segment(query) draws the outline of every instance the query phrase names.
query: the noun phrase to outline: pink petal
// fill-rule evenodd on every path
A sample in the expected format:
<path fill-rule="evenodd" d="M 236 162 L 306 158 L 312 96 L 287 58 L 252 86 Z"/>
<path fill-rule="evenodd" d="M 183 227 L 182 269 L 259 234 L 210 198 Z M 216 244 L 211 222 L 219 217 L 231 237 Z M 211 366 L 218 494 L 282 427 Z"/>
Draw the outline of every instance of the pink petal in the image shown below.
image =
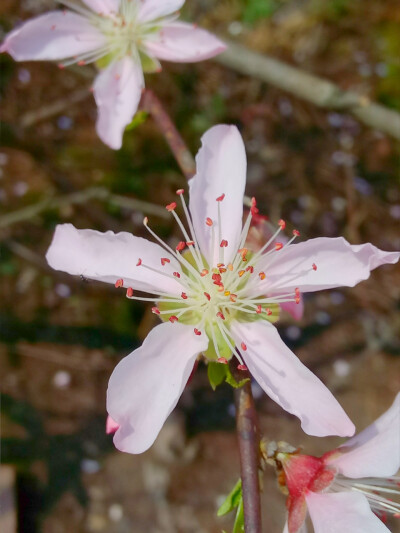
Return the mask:
<path fill-rule="evenodd" d="M 115 446 L 122 451 L 133 453 L 140 453 L 146 450 L 152 445 L 168 416 L 175 407 L 191 373 L 197 355 L 208 347 L 208 339 L 206 335 L 196 336 L 193 331 L 193 327 L 177 323 L 165 323 L 156 327 L 149 333 L 142 346 L 126 357 L 118 364 L 110 378 L 107 396 L 107 410 L 120 426 L 114 437 Z"/>
<path fill-rule="evenodd" d="M 300 295 L 300 300 L 298 304 L 295 302 L 285 302 L 280 304 L 280 306 L 283 310 L 291 315 L 295 320 L 299 320 L 303 317 L 304 311 L 304 301 L 302 297 Z M 269 296 L 273 296 L 271 293 Z"/>
<path fill-rule="evenodd" d="M 298 286 L 301 292 L 310 292 L 342 286 L 353 286 L 369 277 L 371 271 L 381 265 L 388 263 L 395 264 L 399 259 L 400 253 L 382 251 L 369 243 L 361 245 L 350 245 L 343 237 L 337 238 L 318 238 L 295 244 L 290 245 L 260 260 L 257 264 L 257 271 L 263 271 L 268 272 L 266 279 L 257 283 L 258 290 L 262 292 L 275 291 L 279 289 L 293 289 Z M 313 263 L 317 267 L 316 271 L 312 267 Z"/>
<path fill-rule="evenodd" d="M 305 521 L 295 533 L 308 533 L 307 527 Z M 286 522 L 283 532 L 284 533 L 290 533 L 288 527 L 288 523 Z"/>
<path fill-rule="evenodd" d="M 318 494 L 311 492 L 305 495 L 309 511 L 313 524 L 315 533 L 390 533 L 388 529 L 381 521 L 371 510 L 365 496 L 351 492 Z"/>
<path fill-rule="evenodd" d="M 29 20 L 8 34 L 0 48 L 0 52 L 8 52 L 16 61 L 33 60 L 57 60 L 71 57 L 95 50 L 105 45 L 105 37 L 85 18 L 69 11 L 53 11 Z"/>
<path fill-rule="evenodd" d="M 120 427 L 118 423 L 117 423 L 108 415 L 106 422 L 106 434 L 112 434 L 116 432 L 119 428 Z"/>
<path fill-rule="evenodd" d="M 106 15 L 111 15 L 119 12 L 120 0 L 82 0 L 90 9 L 96 13 Z"/>
<path fill-rule="evenodd" d="M 186 0 L 142 0 L 141 3 L 141 8 L 140 6 L 138 17 L 141 22 L 150 21 L 169 15 L 176 12 L 182 7 Z"/>
<path fill-rule="evenodd" d="M 94 95 L 98 108 L 98 118 L 96 126 L 97 132 L 102 141 L 113 149 L 117 149 L 121 148 L 123 135 L 125 127 L 131 122 L 136 111 L 141 97 L 141 93 L 144 86 L 143 72 L 140 65 L 128 57 L 123 58 L 110 64 L 109 66 L 100 72 L 95 81 L 94 86 Z"/>
<path fill-rule="evenodd" d="M 220 240 L 228 240 L 228 246 L 223 248 L 224 258 L 222 262 L 229 263 L 237 251 L 242 227 L 243 199 L 246 177 L 246 156 L 243 141 L 239 132 L 235 126 L 219 125 L 207 131 L 202 138 L 202 145 L 196 157 L 197 173 L 189 182 L 190 192 L 190 201 L 189 205 L 197 238 L 202 252 L 210 264 L 215 266 L 219 262 Z M 214 250 L 212 250 L 212 228 L 206 225 L 207 216 L 212 219 L 215 236 Z M 221 211 L 221 237 L 219 237 L 218 216 L 218 204 Z M 224 198 L 220 203 L 215 200 L 225 194 Z"/>
<path fill-rule="evenodd" d="M 182 287 L 172 275 L 173 271 L 179 271 L 179 265 L 172 255 L 156 244 L 145 239 L 134 236 L 126 232 L 115 233 L 111 231 L 104 233 L 91 230 L 79 230 L 70 224 L 57 225 L 53 240 L 45 257 L 52 268 L 74 275 L 82 275 L 87 278 L 114 284 L 122 278 L 124 287 L 131 287 L 138 290 L 158 293 L 165 292 L 180 295 L 182 291 Z M 171 276 L 171 278 L 147 269 L 143 265 L 151 266 Z M 161 261 L 163 257 L 169 258 L 170 262 L 161 267 Z M 137 267 L 138 259 L 142 259 L 143 264 Z"/>
<path fill-rule="evenodd" d="M 374 477 L 389 477 L 395 475 L 400 467 L 400 393 L 398 393 L 394 402 L 390 408 L 379 418 L 372 424 L 360 433 L 349 440 L 336 451 L 340 452 L 340 455 L 327 456 L 327 462 L 337 468 L 339 472 L 346 476 L 351 478 Z"/>
<path fill-rule="evenodd" d="M 163 26 L 156 38 L 146 41 L 145 46 L 149 54 L 154 56 L 162 60 L 177 62 L 198 62 L 215 56 L 221 53 L 226 49 L 226 45 L 214 35 L 203 29 L 198 28 L 194 25 L 185 23 L 176 22 Z"/>
<path fill-rule="evenodd" d="M 331 435 L 348 436 L 354 434 L 354 426 L 340 405 L 326 387 L 311 371 L 306 368 L 289 348 L 282 341 L 275 327 L 265 321 L 260 320 L 252 323 L 241 323 L 235 322 L 231 327 L 231 334 L 237 346 L 244 342 L 247 347 L 247 351 L 242 351 L 245 362 L 254 377 L 266 393 L 284 409 L 298 417 L 301 421 L 302 429 L 308 434 L 318 436 L 326 436 Z"/>

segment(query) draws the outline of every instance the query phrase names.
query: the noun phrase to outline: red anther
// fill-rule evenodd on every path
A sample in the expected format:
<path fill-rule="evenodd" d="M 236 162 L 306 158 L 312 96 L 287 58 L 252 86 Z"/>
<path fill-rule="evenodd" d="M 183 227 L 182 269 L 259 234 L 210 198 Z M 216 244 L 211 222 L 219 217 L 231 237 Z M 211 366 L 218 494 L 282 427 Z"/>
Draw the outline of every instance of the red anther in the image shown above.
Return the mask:
<path fill-rule="evenodd" d="M 221 248 L 229 246 L 228 245 L 228 241 L 224 239 L 222 240 L 221 241 L 220 246 Z"/>
<path fill-rule="evenodd" d="M 272 315 L 272 312 L 270 308 L 266 308 L 265 310 L 267 315 L 269 316 Z"/>
<path fill-rule="evenodd" d="M 232 302 L 236 302 L 237 298 L 237 295 L 232 293 L 231 295 L 230 293 L 230 299 Z"/>
<path fill-rule="evenodd" d="M 211 299 L 211 297 L 209 293 L 205 292 L 204 293 L 204 294 L 206 297 L 209 302 Z"/>
<path fill-rule="evenodd" d="M 261 272 L 258 274 L 260 279 L 263 280 L 267 277 L 266 276 L 264 272 Z"/>
<path fill-rule="evenodd" d="M 254 267 L 252 266 L 248 266 L 246 269 L 246 271 L 250 272 L 252 274 L 254 271 Z"/>
<path fill-rule="evenodd" d="M 237 367 L 238 371 L 239 370 L 245 371 L 248 370 L 246 366 L 247 365 L 241 364 L 240 363 Z"/>
<path fill-rule="evenodd" d="M 218 273 L 214 273 L 212 274 L 212 278 L 215 282 L 216 281 L 220 282 L 221 280 L 221 275 Z"/>
<path fill-rule="evenodd" d="M 286 226 L 286 222 L 282 219 L 280 219 L 278 223 L 278 224 L 282 230 L 284 230 Z"/>
<path fill-rule="evenodd" d="M 283 248 L 283 244 L 279 242 L 275 243 L 275 249 L 278 251 L 282 249 Z"/>
<path fill-rule="evenodd" d="M 217 363 L 218 362 L 222 364 L 228 364 L 228 362 L 226 358 L 225 357 L 221 357 L 217 359 Z"/>
<path fill-rule="evenodd" d="M 295 299 L 295 303 L 298 304 L 300 303 L 300 297 L 296 297 Z"/>
<path fill-rule="evenodd" d="M 216 316 L 222 319 L 223 320 L 225 320 L 225 317 L 221 311 L 217 312 Z"/>
<path fill-rule="evenodd" d="M 176 202 L 173 202 L 167 205 L 166 206 L 167 211 L 169 211 L 170 212 L 175 210 L 177 206 Z"/>
<path fill-rule="evenodd" d="M 166 258 L 161 258 L 161 265 L 164 266 L 165 266 L 166 263 L 170 263 L 170 259 Z"/>
<path fill-rule="evenodd" d="M 226 272 L 228 270 L 225 268 L 220 267 L 219 270 L 219 271 L 221 274 Z"/>
<path fill-rule="evenodd" d="M 210 226 L 210 228 L 213 224 L 213 222 L 211 218 L 207 217 L 206 220 L 206 225 Z"/>
<path fill-rule="evenodd" d="M 257 214 L 251 213 L 253 214 L 252 225 L 256 225 L 261 224 L 268 220 L 268 217 L 264 215 Z"/>
<path fill-rule="evenodd" d="M 182 299 L 186 300 L 188 297 L 186 293 L 184 292 L 182 292 L 181 295 Z"/>
<path fill-rule="evenodd" d="M 262 313 L 262 309 L 261 305 L 257 305 L 256 312 L 257 314 L 261 314 Z"/>
<path fill-rule="evenodd" d="M 297 286 L 297 288 L 295 288 L 295 296 L 298 297 L 300 296 L 300 290 Z"/>
<path fill-rule="evenodd" d="M 312 268 L 315 272 L 317 270 L 317 266 L 314 262 L 312 265 Z"/>
<path fill-rule="evenodd" d="M 146 217 L 148 216 L 144 217 L 143 222 L 143 223 L 146 227 L 148 223 L 148 217 Z"/>
<path fill-rule="evenodd" d="M 176 276 L 174 277 L 180 278 L 181 276 L 179 272 L 173 272 L 173 276 Z"/>
<path fill-rule="evenodd" d="M 295 237 L 299 237 L 300 236 L 300 232 L 296 229 L 293 230 L 293 234 Z"/>
<path fill-rule="evenodd" d="M 239 277 L 241 277 L 245 274 L 245 270 L 240 270 L 238 273 Z"/>
<path fill-rule="evenodd" d="M 209 272 L 207 269 L 203 269 L 200 274 L 202 278 L 203 277 L 206 276 Z"/>
<path fill-rule="evenodd" d="M 142 260 L 140 257 L 137 262 L 136 266 L 141 266 L 142 264 Z"/>
<path fill-rule="evenodd" d="M 233 271 L 233 267 L 232 263 L 230 263 L 227 265 L 227 269 L 230 271 Z"/>
<path fill-rule="evenodd" d="M 195 245 L 195 242 L 193 241 L 190 241 L 186 242 L 187 247 L 188 246 L 192 246 Z"/>
<path fill-rule="evenodd" d="M 126 296 L 130 298 L 131 297 L 133 296 L 134 292 L 132 288 L 130 287 L 127 289 Z"/>
<path fill-rule="evenodd" d="M 256 199 L 257 198 L 253 197 L 251 199 L 251 206 L 254 207 L 256 206 L 257 202 L 256 203 Z"/>
<path fill-rule="evenodd" d="M 176 192 L 176 194 L 180 196 L 180 195 L 184 194 L 184 189 L 178 189 Z"/>
<path fill-rule="evenodd" d="M 256 216 L 259 212 L 259 209 L 254 205 L 252 205 L 250 209 L 250 213 L 251 211 L 252 216 Z"/>
<path fill-rule="evenodd" d="M 152 310 L 152 313 L 159 315 L 160 315 L 160 309 L 159 311 L 158 307 L 152 307 L 151 312 Z"/>
<path fill-rule="evenodd" d="M 186 246 L 186 242 L 182 241 L 180 241 L 176 247 L 176 251 L 182 251 Z"/>
<path fill-rule="evenodd" d="M 247 351 L 247 347 L 245 343 L 243 341 L 241 344 L 241 347 L 243 351 Z"/>
<path fill-rule="evenodd" d="M 248 252 L 248 249 L 244 248 L 240 249 L 239 248 L 238 252 L 241 256 L 243 261 L 247 261 L 246 256 Z"/>
<path fill-rule="evenodd" d="M 217 266 L 217 268 L 220 268 L 225 266 L 225 264 L 223 263 L 218 263 Z"/>
<path fill-rule="evenodd" d="M 83 60 L 81 60 L 77 62 L 78 66 L 82 66 L 86 65 L 86 62 Z"/>
<path fill-rule="evenodd" d="M 178 317 L 174 315 L 173 314 L 170 318 L 169 316 L 169 320 L 172 324 L 173 323 L 178 321 Z"/>
<path fill-rule="evenodd" d="M 225 197 L 225 194 L 223 194 L 215 199 L 217 200 L 215 201 L 219 202 L 223 201 Z"/>
<path fill-rule="evenodd" d="M 115 283 L 115 287 L 118 288 L 123 287 L 123 279 L 118 279 Z"/>
<path fill-rule="evenodd" d="M 196 328 L 194 328 L 194 331 L 195 335 L 199 336 L 201 335 L 201 331 Z"/>

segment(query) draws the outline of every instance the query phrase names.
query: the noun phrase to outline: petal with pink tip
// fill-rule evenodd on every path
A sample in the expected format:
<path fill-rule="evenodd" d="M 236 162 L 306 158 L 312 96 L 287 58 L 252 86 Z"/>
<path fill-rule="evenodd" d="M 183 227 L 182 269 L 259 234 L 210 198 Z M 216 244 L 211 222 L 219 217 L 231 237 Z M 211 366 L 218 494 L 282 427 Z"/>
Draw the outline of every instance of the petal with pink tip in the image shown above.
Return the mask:
<path fill-rule="evenodd" d="M 221 53 L 226 49 L 226 45 L 220 40 L 212 34 L 205 30 L 197 27 L 191 24 L 177 22 L 163 26 L 156 38 L 146 41 L 145 46 L 149 54 L 154 56 L 161 60 L 177 62 L 198 62 L 215 56 Z"/>
<path fill-rule="evenodd" d="M 29 20 L 10 33 L 0 47 L 0 52 L 8 52 L 16 61 L 35 60 L 56 60 L 68 58 L 91 52 L 104 46 L 106 42 L 104 36 L 85 18 L 69 11 L 53 11 Z"/>
<path fill-rule="evenodd" d="M 82 0 L 90 9 L 96 13 L 106 15 L 112 15 L 118 13 L 119 10 L 120 0 Z"/>
<path fill-rule="evenodd" d="M 339 455 L 335 454 L 327 455 L 327 462 L 335 467 L 339 472 L 348 477 L 352 478 L 375 477 L 389 477 L 395 475 L 400 467 L 400 393 L 398 393 L 392 406 L 380 417 L 372 424 L 357 435 L 350 439 L 338 449 Z"/>
<path fill-rule="evenodd" d="M 400 253 L 383 251 L 369 243 L 360 245 L 350 245 L 343 237 L 337 238 L 316 238 L 297 244 L 288 245 L 282 249 L 260 259 L 255 270 L 269 272 L 264 281 L 257 281 L 257 290 L 263 292 L 271 291 L 275 292 L 279 289 L 293 289 L 297 287 L 303 292 L 311 292 L 343 286 L 353 287 L 359 282 L 368 278 L 372 270 L 386 263 L 395 264 L 399 259 Z M 311 267 L 315 263 L 316 271 Z"/>
<path fill-rule="evenodd" d="M 190 201 L 189 205 L 195 232 L 202 252 L 211 267 L 221 262 L 229 263 L 237 251 L 242 227 L 243 199 L 246 177 L 246 156 L 243 141 L 236 126 L 218 125 L 207 131 L 202 138 L 202 145 L 196 157 L 197 173 L 189 182 L 190 191 Z M 222 262 L 219 258 L 221 240 L 225 240 L 229 243 L 223 250 L 224 254 Z M 221 218 L 221 231 L 218 222 L 218 205 L 220 206 Z M 207 217 L 213 221 L 213 227 L 209 227 L 206 223 Z M 212 250 L 212 230 L 215 236 L 214 247 Z M 215 200 L 225 194 L 224 198 L 220 203 Z"/>
<path fill-rule="evenodd" d="M 142 346 L 123 359 L 117 366 L 110 378 L 107 395 L 107 409 L 110 415 L 120 426 L 114 437 L 115 446 L 122 451 L 132 453 L 142 453 L 152 445 L 168 416 L 175 407 L 192 371 L 197 355 L 208 347 L 208 339 L 206 335 L 196 336 L 193 331 L 193 327 L 177 323 L 165 323 L 154 327 L 145 340 Z"/>
<path fill-rule="evenodd" d="M 111 416 L 108 415 L 107 417 L 106 424 L 106 434 L 111 434 L 115 433 L 120 426 L 119 425 L 119 424 L 114 421 Z"/>
<path fill-rule="evenodd" d="M 306 499 L 313 526 L 316 533 L 390 533 L 389 529 L 382 522 L 371 510 L 366 497 L 361 494 L 350 492 L 319 494 L 310 492 L 306 495 Z"/>
<path fill-rule="evenodd" d="M 342 408 L 327 388 L 311 371 L 306 368 L 289 348 L 282 341 L 275 327 L 266 321 L 259 320 L 251 323 L 241 323 L 235 322 L 231 327 L 231 334 L 237 346 L 244 342 L 247 347 L 247 351 L 243 351 L 242 355 L 250 372 L 266 393 L 284 409 L 300 419 L 302 428 L 307 434 L 318 436 L 326 436 L 330 435 L 349 436 L 354 434 L 354 426 Z"/>
<path fill-rule="evenodd" d="M 141 97 L 141 93 L 144 86 L 143 72 L 140 65 L 129 57 L 123 57 L 122 59 L 113 62 L 98 75 L 94 84 L 94 95 L 98 109 L 98 117 L 96 125 L 96 129 L 99 136 L 103 142 L 113 149 L 117 149 L 121 148 L 123 135 L 125 127 L 131 122 L 136 111 Z"/>
<path fill-rule="evenodd" d="M 295 320 L 299 320 L 303 317 L 304 311 L 304 301 L 302 297 L 300 297 L 300 300 L 298 304 L 295 302 L 284 302 L 280 304 L 281 308 L 292 316 Z M 273 294 L 269 294 L 268 296 L 273 296 Z"/>
<path fill-rule="evenodd" d="M 141 4 L 138 15 L 138 19 L 142 22 L 152 21 L 171 14 L 176 12 L 182 7 L 186 0 L 141 0 L 140 4 Z"/>
<path fill-rule="evenodd" d="M 115 233 L 111 231 L 104 233 L 92 230 L 78 230 L 71 224 L 57 225 L 52 242 L 46 255 L 46 259 L 52 268 L 74 275 L 81 275 L 87 278 L 114 284 L 122 278 L 124 287 L 131 287 L 140 291 L 156 293 L 163 292 L 180 295 L 182 291 L 182 287 L 172 275 L 174 271 L 180 271 L 179 265 L 172 255 L 156 244 L 126 232 Z M 165 275 L 147 269 L 142 265 L 147 265 L 165 273 Z M 161 267 L 161 261 L 163 257 L 169 258 L 170 262 Z M 140 258 L 144 264 L 136 266 Z"/>

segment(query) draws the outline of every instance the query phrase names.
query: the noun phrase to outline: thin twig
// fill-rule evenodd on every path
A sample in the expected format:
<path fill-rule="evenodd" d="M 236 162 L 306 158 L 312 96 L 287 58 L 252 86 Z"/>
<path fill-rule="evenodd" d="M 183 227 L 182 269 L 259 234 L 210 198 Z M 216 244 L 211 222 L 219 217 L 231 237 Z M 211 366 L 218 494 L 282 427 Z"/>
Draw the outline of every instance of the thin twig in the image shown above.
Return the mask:
<path fill-rule="evenodd" d="M 150 113 L 166 140 L 178 164 L 187 180 L 192 178 L 196 170 L 195 162 L 193 157 L 171 119 L 165 111 L 160 101 L 151 90 L 145 89 L 141 101 L 141 109 L 142 109 Z"/>
<path fill-rule="evenodd" d="M 49 209 L 55 209 L 74 204 L 83 204 L 90 200 L 96 199 L 110 202 L 122 207 L 144 212 L 144 213 L 158 216 L 167 219 L 169 214 L 163 208 L 148 202 L 131 198 L 124 197 L 110 193 L 107 189 L 100 187 L 91 187 L 84 190 L 61 196 L 50 197 L 31 205 L 18 210 L 13 211 L 0 217 L 0 228 L 8 227 L 16 223 L 22 222 L 30 219 Z"/>
<path fill-rule="evenodd" d="M 320 107 L 348 112 L 368 126 L 382 131 L 395 138 L 400 140 L 400 113 L 370 101 L 367 96 L 358 94 L 353 91 L 345 91 L 335 84 L 327 80 L 273 58 L 253 51 L 241 45 L 229 41 L 227 50 L 215 58 L 216 61 L 243 74 L 248 75 L 266 82 Z"/>
<path fill-rule="evenodd" d="M 239 450 L 243 500 L 245 533 L 262 533 L 261 518 L 260 485 L 259 477 L 260 457 L 260 442 L 257 418 L 251 386 L 250 378 L 250 374 L 247 373 L 248 381 L 241 387 L 235 390 L 236 422 Z M 231 370 L 234 375 L 236 370 L 235 366 L 231 363 Z M 237 379 L 243 379 L 243 371 L 240 371 L 240 375 Z"/>

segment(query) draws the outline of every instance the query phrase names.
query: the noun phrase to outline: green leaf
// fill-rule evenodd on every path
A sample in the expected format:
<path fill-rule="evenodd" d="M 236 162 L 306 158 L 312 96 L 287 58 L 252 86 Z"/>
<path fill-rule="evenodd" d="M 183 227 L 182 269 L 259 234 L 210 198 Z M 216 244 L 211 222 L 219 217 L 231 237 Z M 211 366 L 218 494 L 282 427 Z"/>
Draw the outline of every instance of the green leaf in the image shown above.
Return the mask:
<path fill-rule="evenodd" d="M 227 374 L 228 369 L 228 365 L 220 363 L 213 362 L 209 362 L 208 365 L 207 371 L 210 384 L 213 390 L 216 390 L 216 387 L 222 383 L 225 379 Z"/>
<path fill-rule="evenodd" d="M 243 533 L 245 532 L 244 525 L 244 516 L 243 503 L 243 499 L 241 496 L 240 499 L 236 514 L 234 525 L 232 533 Z"/>
<path fill-rule="evenodd" d="M 145 111 L 138 111 L 135 115 L 131 123 L 126 126 L 125 131 L 130 131 L 134 129 L 143 123 L 144 123 L 148 116 L 148 113 Z"/>
<path fill-rule="evenodd" d="M 235 379 L 230 370 L 228 365 L 226 365 L 227 369 L 226 376 L 226 382 L 234 388 L 241 388 L 248 380 L 249 382 L 249 377 L 242 380 L 238 381 Z"/>
<path fill-rule="evenodd" d="M 223 516 L 227 514 L 239 506 L 242 499 L 242 484 L 240 478 L 221 506 L 220 507 L 217 512 L 217 516 Z"/>

